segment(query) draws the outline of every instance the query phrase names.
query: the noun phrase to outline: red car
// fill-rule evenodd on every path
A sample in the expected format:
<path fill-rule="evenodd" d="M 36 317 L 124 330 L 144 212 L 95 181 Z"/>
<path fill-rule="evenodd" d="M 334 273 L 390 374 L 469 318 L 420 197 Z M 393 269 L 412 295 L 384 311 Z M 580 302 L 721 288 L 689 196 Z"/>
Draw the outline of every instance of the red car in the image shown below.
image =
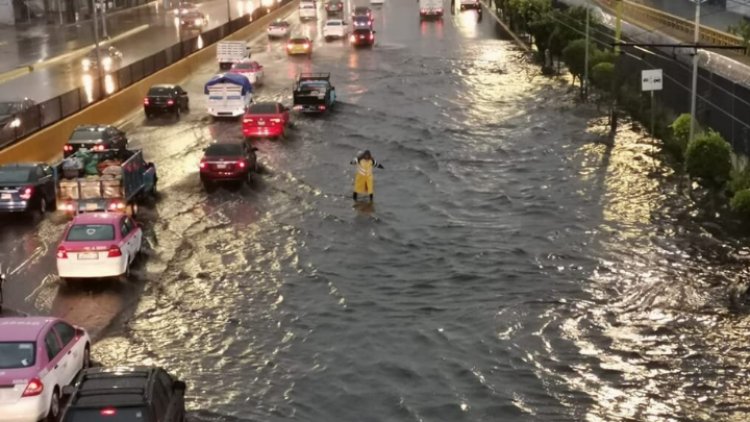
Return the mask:
<path fill-rule="evenodd" d="M 226 181 L 235 182 L 251 182 L 252 173 L 257 173 L 257 158 L 255 152 L 257 148 L 250 147 L 245 141 L 229 141 L 228 142 L 214 143 L 204 150 L 204 155 L 200 162 L 200 179 L 206 189 L 210 188 L 217 182 L 222 182 Z"/>
<path fill-rule="evenodd" d="M 259 102 L 251 105 L 243 117 L 243 134 L 245 138 L 276 138 L 285 136 L 286 128 L 290 121 L 289 113 L 289 109 L 280 103 L 270 102 Z"/>

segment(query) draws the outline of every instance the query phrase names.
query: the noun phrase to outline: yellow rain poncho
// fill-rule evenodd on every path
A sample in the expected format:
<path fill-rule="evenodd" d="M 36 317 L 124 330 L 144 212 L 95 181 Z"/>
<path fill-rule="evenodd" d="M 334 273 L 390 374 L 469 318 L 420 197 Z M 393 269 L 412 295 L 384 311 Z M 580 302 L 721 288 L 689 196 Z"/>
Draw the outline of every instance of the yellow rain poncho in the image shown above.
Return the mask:
<path fill-rule="evenodd" d="M 354 192 L 361 194 L 374 194 L 373 179 L 373 168 L 375 165 L 374 159 L 361 159 L 357 161 L 357 171 L 354 183 Z"/>

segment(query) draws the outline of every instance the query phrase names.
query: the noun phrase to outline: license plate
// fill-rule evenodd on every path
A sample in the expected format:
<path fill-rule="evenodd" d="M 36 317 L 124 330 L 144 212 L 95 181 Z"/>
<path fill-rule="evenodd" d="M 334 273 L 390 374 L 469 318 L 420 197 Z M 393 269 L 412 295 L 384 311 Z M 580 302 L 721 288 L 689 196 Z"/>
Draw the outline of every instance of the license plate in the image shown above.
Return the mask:
<path fill-rule="evenodd" d="M 217 169 L 226 169 L 227 167 L 227 165 L 225 164 L 218 164 L 216 165 Z"/>
<path fill-rule="evenodd" d="M 259 126 L 263 126 L 265 125 L 265 121 L 259 121 L 258 124 Z"/>
<path fill-rule="evenodd" d="M 98 205 L 95 203 L 87 203 L 85 209 L 88 211 L 95 211 L 98 209 Z"/>
<path fill-rule="evenodd" d="M 83 253 L 78 253 L 78 259 L 81 260 L 89 260 L 98 259 L 98 253 L 96 252 L 81 252 Z"/>
<path fill-rule="evenodd" d="M 12 195 L 10 194 L 2 194 L 0 197 L 0 199 L 6 200 L 10 200 L 12 199 Z"/>

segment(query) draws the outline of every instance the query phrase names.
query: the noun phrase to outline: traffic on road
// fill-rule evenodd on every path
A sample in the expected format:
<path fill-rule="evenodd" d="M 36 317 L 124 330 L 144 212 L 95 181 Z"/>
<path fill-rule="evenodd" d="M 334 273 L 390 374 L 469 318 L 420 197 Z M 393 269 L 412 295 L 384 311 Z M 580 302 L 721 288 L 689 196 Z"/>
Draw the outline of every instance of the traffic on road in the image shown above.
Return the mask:
<path fill-rule="evenodd" d="M 35 199 L 29 213 L 4 213 L 0 221 L 3 316 L 0 320 L 0 373 L 11 373 L 7 394 L 0 395 L 0 420 L 61 420 L 324 421 L 657 420 L 665 416 L 688 420 L 732 419 L 745 401 L 745 316 L 729 313 L 722 283 L 745 271 L 745 261 L 725 257 L 748 254 L 739 237 L 713 231 L 689 216 L 674 218 L 676 204 L 688 207 L 670 179 L 655 179 L 651 142 L 624 123 L 614 143 L 605 142 L 595 107 L 572 108 L 574 94 L 558 81 L 542 77 L 511 42 L 499 38 L 495 21 L 481 18 L 471 3 L 456 2 L 455 14 L 423 13 L 420 2 L 387 2 L 376 6 L 362 1 L 330 5 L 314 2 L 314 19 L 303 1 L 298 12 L 270 25 L 261 36 L 232 45 L 185 80 L 157 86 L 114 126 L 86 125 L 73 130 L 58 162 L 0 167 L 0 194 L 13 203 L 30 202 L 39 180 L 49 176 L 57 194 L 44 208 Z M 359 15 L 372 21 L 362 49 L 352 21 Z M 324 30 L 331 19 L 345 24 L 344 39 Z M 65 375 L 41 373 L 65 363 Z M 692 388 L 698 367 L 702 388 Z"/>

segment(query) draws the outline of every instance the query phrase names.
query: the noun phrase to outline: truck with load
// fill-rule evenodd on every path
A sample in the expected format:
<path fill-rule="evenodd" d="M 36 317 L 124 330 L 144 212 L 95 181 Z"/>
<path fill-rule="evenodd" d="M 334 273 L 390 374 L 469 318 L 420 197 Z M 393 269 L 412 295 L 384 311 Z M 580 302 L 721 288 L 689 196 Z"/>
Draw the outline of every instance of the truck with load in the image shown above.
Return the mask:
<path fill-rule="evenodd" d="M 332 108 L 335 104 L 336 98 L 335 89 L 330 82 L 330 73 L 302 73 L 297 76 L 293 89 L 293 109 L 307 113 L 322 113 Z"/>
<path fill-rule="evenodd" d="M 250 48 L 245 41 L 221 41 L 217 43 L 217 60 L 221 70 L 227 70 L 234 64 L 251 57 Z"/>
<path fill-rule="evenodd" d="M 252 83 L 244 75 L 236 73 L 227 73 L 216 75 L 204 85 L 204 94 L 208 96 L 207 112 L 214 117 L 235 117 L 242 116 L 252 101 L 253 93 Z"/>
<path fill-rule="evenodd" d="M 133 217 L 137 212 L 137 204 L 147 196 L 155 196 L 157 177 L 155 164 L 144 160 L 142 150 L 127 150 L 115 152 L 96 153 L 82 149 L 63 160 L 59 167 L 60 174 L 57 181 L 57 209 L 70 214 L 89 212 L 114 211 L 125 212 Z"/>

